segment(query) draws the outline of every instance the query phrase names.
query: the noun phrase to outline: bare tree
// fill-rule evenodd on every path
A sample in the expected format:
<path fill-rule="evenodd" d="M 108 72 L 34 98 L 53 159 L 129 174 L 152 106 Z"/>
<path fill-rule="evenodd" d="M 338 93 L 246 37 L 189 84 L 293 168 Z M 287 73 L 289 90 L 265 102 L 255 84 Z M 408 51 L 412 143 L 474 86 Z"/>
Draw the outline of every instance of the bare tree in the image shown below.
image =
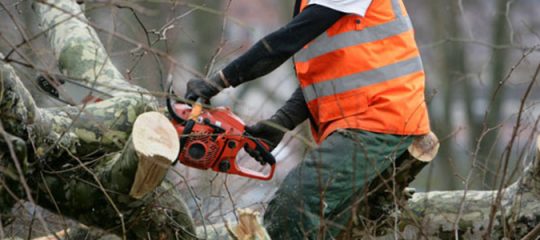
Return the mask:
<path fill-rule="evenodd" d="M 45 35 L 58 64 L 59 73 L 51 72 L 33 65 L 31 60 L 14 44 L 6 55 L 1 55 L 0 123 L 0 205 L 2 226 L 8 225 L 15 216 L 10 215 L 12 206 L 17 202 L 28 201 L 100 231 L 95 232 L 75 228 L 60 233 L 73 238 L 89 233 L 94 239 L 109 233 L 125 239 L 182 239 L 231 237 L 241 239 L 269 239 L 252 211 L 241 211 L 239 222 L 253 228 L 233 227 L 227 224 L 204 226 L 196 229 L 176 183 L 164 176 L 178 151 L 178 140 L 171 125 L 159 107 L 154 93 L 130 83 L 112 63 L 95 30 L 104 31 L 88 20 L 78 4 L 68 0 L 50 0 L 33 3 L 42 32 L 37 35 Z M 454 238 L 477 239 L 519 238 L 532 239 L 540 234 L 540 152 L 540 145 L 536 145 L 536 157 L 530 157 L 527 168 L 517 181 L 511 184 L 504 175 L 494 191 L 474 191 L 470 190 L 418 193 L 406 188 L 416 175 L 434 156 L 438 142 L 432 135 L 417 140 L 406 154 L 400 157 L 394 168 L 381 174 L 381 178 L 371 184 L 367 195 L 350 208 L 360 209 L 358 215 L 351 220 L 351 234 L 341 237 L 364 238 L 379 235 L 408 239 L 431 238 L 450 239 Z M 110 98 L 97 103 L 51 108 L 39 108 L 11 65 L 17 65 L 35 69 L 50 77 L 51 82 L 59 75 L 88 87 L 93 91 L 110 94 Z M 165 53 L 151 47 L 152 41 L 141 43 L 113 31 L 114 37 L 169 61 L 173 67 L 186 67 Z M 503 159 L 508 163 L 520 128 L 521 113 L 517 120 Z M 540 65 L 536 70 L 522 99 L 519 113 L 525 112 L 525 104 L 538 77 Z M 38 213 L 36 217 L 47 234 L 61 238 L 48 224 L 48 220 Z M 461 59 L 465 53 L 448 51 L 447 55 Z M 121 6 L 132 10 L 140 7 L 123 1 Z M 461 71 L 466 67 L 460 64 L 455 71 Z M 530 134 L 530 145 L 536 135 Z M 6 237 L 4 231 L 0 231 L 0 238 Z M 32 41 L 29 37 L 25 37 L 24 42 Z"/>

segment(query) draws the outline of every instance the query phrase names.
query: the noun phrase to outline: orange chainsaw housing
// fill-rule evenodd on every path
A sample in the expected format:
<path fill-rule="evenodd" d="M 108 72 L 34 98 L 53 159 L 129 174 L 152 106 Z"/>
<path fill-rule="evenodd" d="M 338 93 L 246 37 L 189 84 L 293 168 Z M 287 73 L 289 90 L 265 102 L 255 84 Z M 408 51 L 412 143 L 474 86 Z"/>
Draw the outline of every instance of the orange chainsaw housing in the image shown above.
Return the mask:
<path fill-rule="evenodd" d="M 260 180 L 269 180 L 273 177 L 275 169 L 275 160 L 270 153 L 267 145 L 259 139 L 248 136 L 245 132 L 245 125 L 242 120 L 232 113 L 230 109 L 224 107 L 220 107 L 209 109 L 204 109 L 192 125 L 192 129 L 186 134 L 187 123 L 192 109 L 190 105 L 178 103 L 174 105 L 174 110 L 177 116 L 187 121 L 181 122 L 171 119 L 181 140 L 181 149 L 178 156 L 178 160 L 184 165 L 201 169 L 212 169 L 213 171 L 227 173 Z M 263 170 L 259 171 L 254 170 L 243 167 L 238 164 L 237 157 L 240 150 L 245 147 L 260 152 L 262 157 L 257 161 L 270 164 L 270 170 L 265 174 Z"/>

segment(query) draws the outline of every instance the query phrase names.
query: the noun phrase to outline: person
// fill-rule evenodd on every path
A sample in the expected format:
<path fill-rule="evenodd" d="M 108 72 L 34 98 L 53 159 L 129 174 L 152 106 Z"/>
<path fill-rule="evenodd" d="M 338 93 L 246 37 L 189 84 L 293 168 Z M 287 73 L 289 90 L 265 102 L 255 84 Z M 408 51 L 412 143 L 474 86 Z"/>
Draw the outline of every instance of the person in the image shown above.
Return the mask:
<path fill-rule="evenodd" d="M 188 81 L 185 98 L 193 101 L 198 98 L 209 99 L 227 87 L 234 87 L 269 73 L 294 55 L 294 66 L 300 85 L 282 107 L 268 119 L 246 127 L 246 132 L 266 140 L 273 149 L 283 139 L 284 129 L 291 130 L 304 121 L 309 119 L 313 136 L 319 147 L 311 151 L 299 165 L 289 173 L 270 202 L 264 216 L 264 222 L 272 239 L 332 239 L 348 227 L 357 208 L 362 207 L 362 194 L 367 184 L 392 166 L 393 161 L 404 152 L 412 142 L 412 136 L 430 133 L 428 114 L 424 96 L 425 77 L 419 51 L 415 42 L 413 28 L 402 0 L 297 0 L 294 17 L 288 24 L 260 40 L 245 53 L 208 79 L 193 79 Z"/>

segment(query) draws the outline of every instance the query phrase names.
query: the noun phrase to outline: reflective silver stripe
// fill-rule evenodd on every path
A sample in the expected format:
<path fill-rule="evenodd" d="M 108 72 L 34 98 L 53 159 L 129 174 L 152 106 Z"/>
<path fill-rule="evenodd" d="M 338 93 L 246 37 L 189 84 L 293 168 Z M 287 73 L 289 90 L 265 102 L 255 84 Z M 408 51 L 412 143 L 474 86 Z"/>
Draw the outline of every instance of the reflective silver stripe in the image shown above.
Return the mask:
<path fill-rule="evenodd" d="M 325 33 L 316 38 L 308 47 L 301 50 L 293 57 L 296 62 L 305 62 L 322 55 L 344 48 L 374 41 L 385 39 L 408 31 L 412 29 L 412 24 L 410 18 L 401 14 L 401 8 L 399 2 L 401 0 L 391 0 L 396 19 L 390 22 L 356 31 L 351 31 L 343 33 L 330 37 Z"/>
<path fill-rule="evenodd" d="M 422 63 L 420 57 L 416 57 L 409 59 L 382 67 L 375 69 L 331 80 L 310 85 L 303 88 L 304 97 L 308 102 L 319 97 L 328 96 L 345 92 L 351 90 L 377 83 L 383 82 L 423 70 Z"/>
<path fill-rule="evenodd" d="M 410 30 L 413 28 L 409 18 L 399 18 L 387 23 L 364 29 L 360 31 L 351 31 L 343 33 L 330 37 L 325 33 L 317 38 L 314 42 L 309 45 L 308 48 L 304 48 L 295 55 L 295 62 L 306 62 L 314 58 L 340 49 L 365 43 L 371 42 L 388 38 Z"/>
<path fill-rule="evenodd" d="M 393 10 L 396 17 L 399 18 L 403 17 L 401 6 L 399 1 L 402 1 L 400 0 L 391 0 Z"/>

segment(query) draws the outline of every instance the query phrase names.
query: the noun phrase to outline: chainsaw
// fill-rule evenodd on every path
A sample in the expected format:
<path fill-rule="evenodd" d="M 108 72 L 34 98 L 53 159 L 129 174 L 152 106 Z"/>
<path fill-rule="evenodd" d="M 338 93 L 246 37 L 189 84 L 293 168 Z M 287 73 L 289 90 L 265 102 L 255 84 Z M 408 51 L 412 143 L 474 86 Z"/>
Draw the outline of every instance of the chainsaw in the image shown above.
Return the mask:
<path fill-rule="evenodd" d="M 245 125 L 242 120 L 238 117 L 227 107 L 220 107 L 204 109 L 200 100 L 196 102 L 191 106 L 184 103 L 174 103 L 169 99 L 167 99 L 167 107 L 172 119 L 172 122 L 180 138 L 180 144 L 181 148 L 178 157 L 178 161 L 187 166 L 203 169 L 210 169 L 214 171 L 237 175 L 250 178 L 262 180 L 270 180 L 273 176 L 275 169 L 276 162 L 274 157 L 269 151 L 268 145 L 259 139 L 249 135 L 245 130 Z M 239 152 L 244 148 L 248 151 L 257 151 L 261 157 L 256 160 L 263 165 L 269 164 L 270 168 L 267 174 L 262 171 L 258 171 L 241 166 L 237 158 Z"/>
<path fill-rule="evenodd" d="M 187 166 L 203 169 L 210 169 L 214 171 L 238 175 L 250 178 L 264 180 L 270 180 L 273 176 L 275 169 L 275 159 L 269 151 L 269 146 L 259 139 L 249 135 L 245 130 L 245 125 L 242 120 L 233 113 L 230 109 L 225 107 L 209 108 L 203 108 L 200 100 L 194 103 L 193 107 L 186 103 L 174 102 L 169 97 L 166 102 L 171 121 L 178 133 L 181 147 L 177 160 Z M 111 95 L 104 93 L 63 76 L 40 76 L 36 79 L 39 87 L 53 97 L 67 104 L 74 105 L 97 102 L 111 97 Z M 248 151 L 259 153 L 258 161 L 263 165 L 269 164 L 271 170 L 263 169 L 257 171 L 241 166 L 237 158 L 239 152 L 244 148 Z M 71 93 L 65 98 L 59 91 Z M 83 97 L 73 98 L 72 93 Z M 170 96 L 173 96 L 172 88 L 169 88 Z"/>

